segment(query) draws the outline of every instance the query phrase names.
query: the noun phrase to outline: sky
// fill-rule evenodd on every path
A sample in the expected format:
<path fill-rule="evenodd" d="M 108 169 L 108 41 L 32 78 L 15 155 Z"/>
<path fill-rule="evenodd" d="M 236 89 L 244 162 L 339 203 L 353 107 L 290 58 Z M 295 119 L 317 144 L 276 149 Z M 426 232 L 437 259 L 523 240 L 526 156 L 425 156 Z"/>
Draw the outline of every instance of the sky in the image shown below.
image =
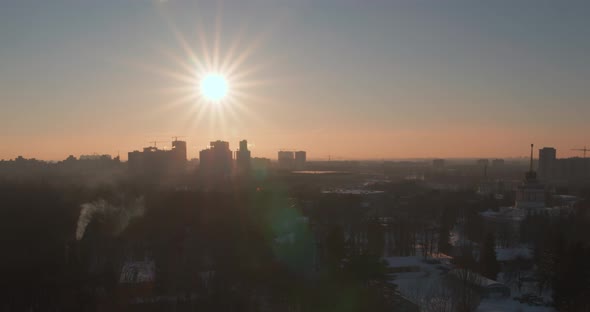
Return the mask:
<path fill-rule="evenodd" d="M 275 158 L 279 149 L 307 150 L 310 159 L 376 159 L 452 157 L 516 157 L 528 155 L 529 145 L 557 147 L 559 157 L 582 155 L 570 149 L 590 145 L 590 57 L 590 3 L 586 1 L 482 1 L 290 0 L 214 1 L 148 0 L 55 1 L 5 0 L 0 3 L 0 160 L 19 156 L 58 161 L 72 154 L 122 154 L 157 143 L 159 148 L 169 147 L 173 136 L 179 136 L 189 144 L 189 157 L 194 157 L 213 140 L 223 139 L 235 150 L 239 140 L 248 139 L 253 156 Z M 228 75 L 230 96 L 222 103 L 209 103 L 198 96 L 198 76 L 210 71 Z"/>

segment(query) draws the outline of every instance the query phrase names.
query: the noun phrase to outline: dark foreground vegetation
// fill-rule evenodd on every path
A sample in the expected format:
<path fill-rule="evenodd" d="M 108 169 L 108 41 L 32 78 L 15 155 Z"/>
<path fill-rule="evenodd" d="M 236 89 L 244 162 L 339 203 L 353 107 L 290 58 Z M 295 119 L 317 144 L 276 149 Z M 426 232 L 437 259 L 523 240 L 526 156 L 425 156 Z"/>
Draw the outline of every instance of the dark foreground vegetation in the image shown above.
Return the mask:
<path fill-rule="evenodd" d="M 501 270 L 507 279 L 524 280 L 524 272 L 534 272 L 534 276 L 526 276 L 538 286 L 539 294 L 550 289 L 553 305 L 560 311 L 588 311 L 590 290 L 590 222 L 588 201 L 582 201 L 569 214 L 558 216 L 537 215 L 524 218 L 516 232 L 486 225 L 479 213 L 505 204 L 494 199 L 479 197 L 469 191 L 432 191 L 411 183 L 388 183 L 373 187 L 385 193 L 379 211 L 359 210 L 358 198 L 351 196 L 322 197 L 319 189 L 303 184 L 280 188 L 277 183 L 253 187 L 245 185 L 229 187 L 223 191 L 144 187 L 123 183 L 89 187 L 38 182 L 3 182 L 0 186 L 0 236 L 2 240 L 0 311 L 375 311 L 411 311 L 390 281 L 395 277 L 382 259 L 386 256 L 412 256 L 420 250 L 425 257 L 439 253 L 453 254 L 455 265 L 495 280 Z M 533 260 L 500 265 L 496 259 L 495 246 L 523 245 L 533 248 Z M 455 253 L 459 247 L 451 244 L 451 231 L 460 225 L 466 240 L 477 243 L 478 258 L 471 253 Z M 454 305 L 462 311 L 473 311 L 478 301 Z"/>
<path fill-rule="evenodd" d="M 339 261 L 342 254 L 320 257 L 310 222 L 296 223 L 301 214 L 282 190 L 240 190 L 224 192 L 210 192 L 167 190 L 138 190 L 120 185 L 92 188 L 65 186 L 58 187 L 41 183 L 11 184 L 0 185 L 1 213 L 0 228 L 3 245 L 0 309 L 4 311 L 99 311 L 134 310 L 143 311 L 175 309 L 185 311 L 273 311 L 291 309 L 299 311 L 381 311 L 387 306 L 379 286 L 386 270 L 378 257 L 368 251 L 356 253 L 345 264 Z M 140 217 L 130 218 L 124 212 L 126 208 L 95 211 L 81 239 L 76 239 L 82 205 L 104 201 L 113 206 L 127 207 L 141 196 L 145 208 Z M 121 283 L 121 269 L 127 263 L 147 259 L 156 263 L 153 279 L 136 283 Z M 274 241 L 284 232 L 294 236 L 293 243 L 284 247 Z"/>

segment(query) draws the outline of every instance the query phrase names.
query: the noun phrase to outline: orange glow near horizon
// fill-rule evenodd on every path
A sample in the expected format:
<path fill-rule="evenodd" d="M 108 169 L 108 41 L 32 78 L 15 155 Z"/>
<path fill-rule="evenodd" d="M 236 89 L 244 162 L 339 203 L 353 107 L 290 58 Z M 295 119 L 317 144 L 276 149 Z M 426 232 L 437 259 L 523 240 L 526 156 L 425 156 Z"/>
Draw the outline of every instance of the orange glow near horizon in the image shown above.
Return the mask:
<path fill-rule="evenodd" d="M 195 135 L 182 138 L 187 141 L 189 158 L 198 157 L 198 151 L 206 147 L 209 141 L 220 139 L 229 141 L 231 150 L 236 150 L 239 140 L 246 139 L 253 143 L 252 156 L 276 159 L 276 153 L 287 144 L 295 149 L 307 150 L 309 159 L 357 160 L 368 159 L 378 160 L 385 159 L 401 159 L 420 158 L 424 159 L 441 158 L 505 158 L 528 157 L 530 143 L 535 143 L 535 157 L 537 157 L 536 150 L 546 146 L 557 147 L 558 158 L 581 157 L 582 153 L 570 150 L 580 144 L 575 137 L 565 140 L 569 136 L 567 132 L 549 134 L 541 133 L 531 136 L 522 129 L 502 129 L 474 127 L 469 131 L 462 127 L 449 128 L 436 131 L 432 129 L 414 130 L 409 129 L 387 130 L 368 127 L 364 129 L 323 129 L 316 131 L 312 129 L 298 133 L 274 132 L 270 129 L 240 135 L 220 137 Z M 29 158 L 52 160 L 63 160 L 70 154 L 77 157 L 82 154 L 110 154 L 114 156 L 119 152 L 124 161 L 127 157 L 127 152 L 143 148 L 151 138 L 142 135 L 119 137 L 115 133 L 101 134 L 84 134 L 61 140 L 55 140 L 42 136 L 29 137 L 25 140 L 7 140 L 0 151 L 0 159 L 12 159 L 19 155 Z M 170 135 L 156 138 L 163 141 L 172 140 Z M 168 148 L 170 144 L 163 143 L 157 147 Z M 6 151 L 19 151 L 10 154 Z"/>
<path fill-rule="evenodd" d="M 409 32 L 399 38 L 401 44 L 391 40 L 388 26 L 372 29 L 337 19 L 326 25 L 323 17 L 310 24 L 311 16 L 286 13 L 270 20 L 264 10 L 251 11 L 263 15 L 251 21 L 228 17 L 222 33 L 221 10 L 190 10 L 190 19 L 175 18 L 161 2 L 157 7 L 164 21 L 141 15 L 136 16 L 158 33 L 145 32 L 147 36 L 134 40 L 145 29 L 133 24 L 124 37 L 118 33 L 110 40 L 100 37 L 104 32 L 88 32 L 88 38 L 72 32 L 68 41 L 51 45 L 51 53 L 14 53 L 7 56 L 5 64 L 14 67 L 6 76 L 0 96 L 2 107 L 0 159 L 13 159 L 19 156 L 48 160 L 64 160 L 68 155 L 107 154 L 127 159 L 127 152 L 141 149 L 154 140 L 169 142 L 176 135 L 187 141 L 189 158 L 193 158 L 213 140 L 226 140 L 234 151 L 239 141 L 245 139 L 254 144 L 252 156 L 275 159 L 280 149 L 307 150 L 309 159 L 493 158 L 527 157 L 530 143 L 535 143 L 535 149 L 550 146 L 558 149 L 558 157 L 581 157 L 582 153 L 571 149 L 590 145 L 585 136 L 590 131 L 585 117 L 590 110 L 586 102 L 588 89 L 574 70 L 572 81 L 552 79 L 562 84 L 553 85 L 544 79 L 533 83 L 536 77 L 551 77 L 541 73 L 552 68 L 521 62 L 530 58 L 511 53 L 513 63 L 490 52 L 513 51 L 512 46 L 503 47 L 504 41 L 490 44 L 499 49 L 476 49 L 473 41 L 487 36 L 458 36 L 455 28 L 406 27 Z M 458 40 L 447 45 L 437 40 L 412 40 L 430 35 L 433 30 L 441 31 L 441 37 Z M 409 53 L 415 51 L 436 51 L 444 47 L 434 60 L 428 57 L 431 53 Z M 379 25 L 403 21 L 383 17 Z M 472 61 L 482 58 L 490 63 L 480 62 L 474 67 Z M 45 51 L 24 46 L 23 51 Z M 518 87 L 525 80 L 530 89 Z M 357 35 L 349 35 L 348 30 L 358 30 Z M 429 50 L 421 44 L 436 44 Z M 514 65 L 531 66 L 510 70 Z M 466 55 L 452 54 L 457 49 Z M 183 17 L 184 9 L 175 14 Z"/>

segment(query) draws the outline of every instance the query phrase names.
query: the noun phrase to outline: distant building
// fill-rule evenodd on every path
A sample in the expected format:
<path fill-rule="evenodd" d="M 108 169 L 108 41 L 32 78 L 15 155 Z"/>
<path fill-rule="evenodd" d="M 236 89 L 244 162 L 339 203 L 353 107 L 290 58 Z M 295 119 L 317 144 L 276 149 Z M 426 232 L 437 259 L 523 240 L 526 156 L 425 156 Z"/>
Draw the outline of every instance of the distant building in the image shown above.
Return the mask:
<path fill-rule="evenodd" d="M 267 158 L 252 158 L 251 161 L 251 169 L 253 174 L 257 177 L 262 177 L 267 176 L 271 166 L 271 160 Z"/>
<path fill-rule="evenodd" d="M 95 154 L 91 155 L 80 155 L 79 160 L 85 161 L 84 160 L 90 161 L 107 160 L 112 160 L 112 159 L 111 155 L 106 155 L 108 154 L 102 155 Z"/>
<path fill-rule="evenodd" d="M 168 150 L 162 150 L 155 147 L 146 147 L 141 151 L 128 152 L 128 169 L 132 174 L 154 176 L 182 173 L 186 168 L 187 154 L 186 142 L 176 140 L 172 142 L 172 149 Z"/>
<path fill-rule="evenodd" d="M 306 152 L 304 151 L 298 151 L 296 152 L 295 153 L 295 166 L 297 170 L 301 170 L 305 168 L 306 160 Z"/>
<path fill-rule="evenodd" d="M 209 177 L 224 178 L 228 178 L 232 175 L 233 169 L 233 161 L 232 152 L 229 147 L 229 142 L 217 140 L 219 141 L 210 142 L 210 148 L 200 151 L 200 160 L 199 169 L 202 175 Z"/>
<path fill-rule="evenodd" d="M 278 165 L 280 169 L 287 170 L 293 170 L 295 167 L 295 153 L 292 151 L 279 151 L 278 154 Z"/>
<path fill-rule="evenodd" d="M 488 166 L 489 164 L 489 160 L 487 159 L 478 159 L 476 162 L 477 165 L 480 166 Z"/>
<path fill-rule="evenodd" d="M 130 173 L 138 173 L 142 172 L 143 168 L 143 153 L 139 151 L 136 150 L 128 153 L 128 169 Z"/>
<path fill-rule="evenodd" d="M 492 166 L 495 167 L 500 167 L 504 165 L 505 163 L 504 159 L 493 159 L 492 162 Z"/>
<path fill-rule="evenodd" d="M 247 140 L 242 140 L 239 144 L 239 149 L 236 153 L 236 159 L 237 169 L 239 174 L 249 174 L 251 170 L 251 153 L 248 149 L 248 145 Z"/>
<path fill-rule="evenodd" d="M 185 164 L 187 161 L 187 145 L 185 141 L 174 140 L 172 143 L 171 157 L 172 157 L 174 162 L 178 164 Z"/>
<path fill-rule="evenodd" d="M 538 163 L 539 178 L 548 183 L 557 184 L 571 184 L 590 183 L 590 158 L 583 158 L 577 157 L 558 159 L 556 153 L 556 149 L 551 147 L 545 147 L 539 150 L 539 165 Z"/>
<path fill-rule="evenodd" d="M 433 168 L 438 169 L 444 168 L 445 164 L 445 160 L 443 159 L 434 159 L 432 163 L 433 167 Z"/>
<path fill-rule="evenodd" d="M 545 207 L 545 187 L 537 179 L 536 173 L 533 169 L 533 144 L 531 144 L 530 166 L 528 171 L 525 176 L 525 179 L 521 185 L 517 187 L 515 207 L 520 209 L 524 209 L 529 213 L 535 213 Z"/>
<path fill-rule="evenodd" d="M 556 160 L 557 162 L 556 153 L 556 149 L 551 147 L 545 147 L 539 150 L 539 160 L 538 167 L 539 177 L 542 179 L 550 179 L 556 176 Z"/>
<path fill-rule="evenodd" d="M 496 179 L 498 180 L 487 180 L 481 181 L 478 185 L 477 189 L 477 193 L 480 195 L 495 195 L 497 198 L 502 197 L 506 189 L 505 186 L 504 181 L 500 179 Z"/>

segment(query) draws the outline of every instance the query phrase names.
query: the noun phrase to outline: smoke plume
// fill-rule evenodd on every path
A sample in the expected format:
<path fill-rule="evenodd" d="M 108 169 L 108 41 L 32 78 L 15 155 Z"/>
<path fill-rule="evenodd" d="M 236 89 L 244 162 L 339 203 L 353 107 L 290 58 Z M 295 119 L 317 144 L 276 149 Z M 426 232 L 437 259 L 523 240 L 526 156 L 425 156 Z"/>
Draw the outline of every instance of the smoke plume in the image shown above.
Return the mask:
<path fill-rule="evenodd" d="M 108 226 L 112 235 L 116 235 L 123 231 L 127 226 L 131 219 L 143 216 L 145 210 L 143 196 L 128 204 L 114 205 L 103 199 L 87 203 L 82 204 L 79 218 L 77 223 L 76 236 L 76 240 L 81 240 L 84 236 L 87 227 L 94 219 L 99 218 L 104 221 L 109 223 Z"/>

